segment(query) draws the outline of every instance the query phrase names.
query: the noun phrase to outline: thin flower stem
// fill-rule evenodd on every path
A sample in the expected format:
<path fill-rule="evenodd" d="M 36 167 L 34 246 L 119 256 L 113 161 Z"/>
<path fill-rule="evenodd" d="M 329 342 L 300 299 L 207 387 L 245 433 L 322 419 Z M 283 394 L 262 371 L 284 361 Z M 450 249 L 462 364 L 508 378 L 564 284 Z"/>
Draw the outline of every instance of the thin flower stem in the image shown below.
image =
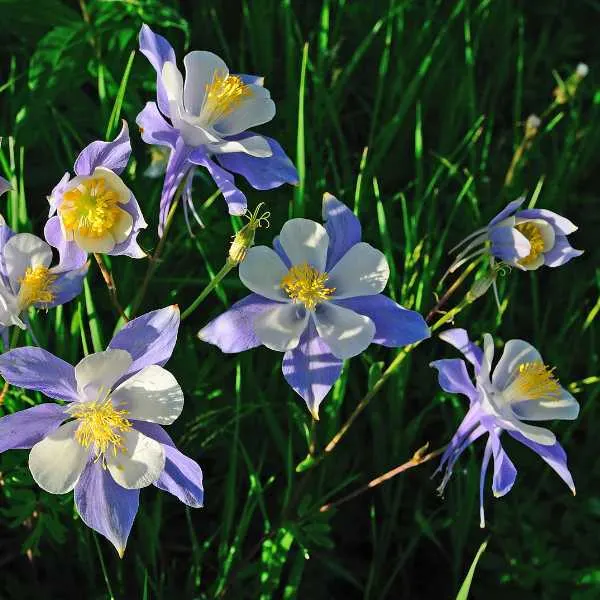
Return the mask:
<path fill-rule="evenodd" d="M 111 301 L 118 315 L 127 323 L 129 320 L 119 302 L 118 298 L 116 285 L 112 274 L 107 267 L 102 256 L 98 253 L 94 253 L 94 257 L 98 265 L 105 283 L 106 283 Z"/>
<path fill-rule="evenodd" d="M 103 556 L 100 545 L 97 538 L 97 534 L 92 530 L 92 536 L 94 540 L 98 555 L 104 580 L 106 585 L 110 600 L 114 600 L 115 599 L 110 582 L 110 581 Z"/>
<path fill-rule="evenodd" d="M 188 308 L 181 314 L 181 320 L 186 319 L 203 301 L 209 294 L 221 281 L 238 263 L 230 259 L 228 259 L 220 270 Z"/>
<path fill-rule="evenodd" d="M 139 291 L 132 304 L 130 312 L 131 319 L 134 317 L 144 298 L 148 288 L 149 284 L 153 277 L 158 267 L 160 258 L 165 246 L 167 235 L 171 227 L 177 207 L 178 207 L 180 197 L 184 187 L 180 185 L 176 192 L 175 197 L 167 217 L 162 237 L 160 238 L 154 253 L 149 259 L 149 261 L 145 276 Z"/>
<path fill-rule="evenodd" d="M 323 513 L 335 508 L 348 501 L 376 487 L 398 475 L 406 471 L 429 461 L 443 453 L 447 446 L 442 447 L 426 454 L 425 453 L 429 446 L 429 442 L 415 452 L 412 458 L 408 461 L 383 474 L 372 480 L 367 484 L 357 489 L 351 493 L 334 502 L 326 504 L 320 507 L 319 512 Z"/>
<path fill-rule="evenodd" d="M 445 305 L 449 299 L 464 282 L 470 273 L 478 266 L 482 259 L 482 257 L 469 264 L 461 274 L 431 310 L 425 319 L 428 324 L 433 318 Z"/>

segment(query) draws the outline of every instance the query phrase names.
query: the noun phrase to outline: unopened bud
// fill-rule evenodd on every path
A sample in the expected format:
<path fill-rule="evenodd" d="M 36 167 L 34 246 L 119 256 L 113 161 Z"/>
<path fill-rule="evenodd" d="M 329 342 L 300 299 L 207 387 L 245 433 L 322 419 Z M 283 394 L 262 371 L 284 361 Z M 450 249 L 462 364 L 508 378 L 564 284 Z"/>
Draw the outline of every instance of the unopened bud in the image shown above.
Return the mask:
<path fill-rule="evenodd" d="M 527 119 L 525 125 L 525 139 L 529 140 L 533 139 L 537 134 L 539 128 L 541 124 L 541 121 L 540 117 L 532 113 Z"/>
<path fill-rule="evenodd" d="M 470 289 L 466 295 L 466 299 L 468 303 L 473 303 L 479 298 L 485 295 L 485 294 L 494 282 L 496 277 L 492 275 L 487 275 L 474 282 Z"/>
<path fill-rule="evenodd" d="M 250 220 L 241 230 L 236 233 L 230 247 L 228 255 L 229 260 L 235 264 L 241 263 L 245 258 L 249 248 L 254 244 L 255 233 L 257 228 L 264 227 L 269 228 L 269 222 L 270 212 L 267 211 L 259 215 L 260 210 L 264 203 L 260 203 L 252 214 L 249 210 L 243 215 Z"/>
<path fill-rule="evenodd" d="M 583 63 L 579 63 L 577 66 L 576 70 L 576 74 L 579 78 L 583 79 L 587 76 L 589 72 L 589 68 L 587 64 Z"/>

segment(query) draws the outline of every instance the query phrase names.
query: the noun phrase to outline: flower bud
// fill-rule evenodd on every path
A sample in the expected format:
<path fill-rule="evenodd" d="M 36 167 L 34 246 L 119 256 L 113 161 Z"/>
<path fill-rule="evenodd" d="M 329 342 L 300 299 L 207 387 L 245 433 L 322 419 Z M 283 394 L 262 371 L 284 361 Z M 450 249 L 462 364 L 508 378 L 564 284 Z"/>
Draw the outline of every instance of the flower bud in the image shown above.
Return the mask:
<path fill-rule="evenodd" d="M 264 203 L 260 203 L 256 208 L 253 214 L 248 211 L 243 215 L 250 220 L 241 230 L 236 233 L 230 247 L 228 255 L 228 260 L 234 264 L 238 264 L 242 262 L 246 256 L 248 250 L 254 243 L 256 229 L 263 227 L 269 228 L 269 222 L 270 212 L 265 212 L 259 215 L 259 212 Z"/>
<path fill-rule="evenodd" d="M 469 290 L 466 295 L 466 299 L 468 303 L 473 303 L 479 298 L 483 296 L 494 282 L 496 277 L 494 273 L 494 275 L 487 275 L 475 281 Z"/>

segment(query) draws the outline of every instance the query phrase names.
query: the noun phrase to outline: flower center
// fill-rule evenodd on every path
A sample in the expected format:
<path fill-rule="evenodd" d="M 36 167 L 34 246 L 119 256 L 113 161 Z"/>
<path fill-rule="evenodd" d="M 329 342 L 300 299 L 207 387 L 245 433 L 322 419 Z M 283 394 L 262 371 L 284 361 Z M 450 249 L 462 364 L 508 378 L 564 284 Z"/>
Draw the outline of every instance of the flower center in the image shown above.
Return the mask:
<path fill-rule="evenodd" d="M 539 255 L 543 252 L 544 246 L 544 241 L 542 236 L 540 227 L 534 223 L 530 222 L 525 222 L 516 225 L 515 227 L 519 232 L 525 236 L 530 243 L 531 247 L 529 255 L 519 260 L 518 263 L 524 266 L 532 265 L 537 259 Z"/>
<path fill-rule="evenodd" d="M 119 218 L 121 210 L 118 206 L 118 193 L 109 186 L 104 178 L 98 177 L 92 177 L 83 181 L 75 188 L 64 193 L 63 200 L 58 209 L 64 228 L 70 232 L 77 233 L 84 237 L 99 238 L 104 236 L 112 229 Z"/>
<path fill-rule="evenodd" d="M 290 268 L 288 272 L 281 280 L 280 286 L 294 302 L 301 302 L 309 310 L 314 310 L 319 303 L 330 299 L 331 295 L 335 292 L 335 288 L 329 288 L 324 286 L 328 278 L 328 273 L 322 273 L 307 263 L 304 263 Z"/>
<path fill-rule="evenodd" d="M 109 397 L 103 400 L 75 404 L 71 405 L 70 414 L 80 422 L 75 434 L 75 438 L 80 445 L 86 448 L 93 446 L 97 456 L 105 453 L 111 445 L 115 456 L 117 451 L 126 452 L 123 443 L 123 433 L 132 429 L 132 424 L 127 419 L 128 411 L 115 409 Z"/>
<path fill-rule="evenodd" d="M 252 95 L 250 88 L 237 76 L 233 75 L 228 75 L 224 76 L 221 72 L 215 70 L 211 83 L 206 85 L 206 93 L 203 105 L 201 111 L 201 115 L 206 122 L 212 124 L 231 114 L 235 110 L 237 109 L 244 100 Z"/>
<path fill-rule="evenodd" d="M 55 296 L 53 284 L 57 276 L 49 271 L 48 267 L 40 266 L 27 268 L 23 277 L 19 279 L 20 287 L 18 297 L 18 304 L 20 309 L 23 310 L 35 303 L 49 304 L 54 300 Z"/>
<path fill-rule="evenodd" d="M 549 368 L 540 361 L 533 361 L 519 365 L 517 375 L 514 382 L 511 386 L 518 396 L 524 399 L 534 400 L 558 398 L 561 393 L 561 388 L 557 379 L 554 373 L 555 368 Z"/>

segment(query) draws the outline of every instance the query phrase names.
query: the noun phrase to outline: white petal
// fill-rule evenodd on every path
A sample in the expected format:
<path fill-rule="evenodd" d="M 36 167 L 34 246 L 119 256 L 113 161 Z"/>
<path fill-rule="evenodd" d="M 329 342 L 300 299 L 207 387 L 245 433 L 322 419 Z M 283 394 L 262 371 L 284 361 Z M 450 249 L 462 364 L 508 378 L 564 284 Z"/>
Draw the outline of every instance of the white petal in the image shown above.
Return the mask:
<path fill-rule="evenodd" d="M 78 390 L 84 400 L 94 401 L 99 399 L 99 395 L 105 397 L 115 384 L 127 371 L 132 363 L 132 357 L 127 351 L 119 349 L 110 349 L 105 351 L 92 354 L 82 359 L 75 367 L 75 374 Z"/>
<path fill-rule="evenodd" d="M 223 60 L 214 53 L 206 51 L 194 51 L 187 54 L 184 58 L 184 62 L 186 73 L 184 89 L 184 103 L 186 112 L 199 116 L 205 99 L 207 86 L 212 82 L 215 72 L 218 72 L 219 76 L 223 78 L 227 76 L 229 72 L 227 66 Z"/>
<path fill-rule="evenodd" d="M 20 318 L 20 311 L 18 303 L 18 298 L 8 289 L 0 282 L 0 326 L 7 327 L 14 325 L 26 330 L 26 326 Z"/>
<path fill-rule="evenodd" d="M 532 345 L 525 341 L 517 339 L 513 339 L 508 341 L 505 345 L 502 355 L 494 371 L 492 378 L 492 382 L 495 388 L 503 391 L 512 383 L 518 372 L 519 365 L 525 363 L 542 361 L 541 355 Z"/>
<path fill-rule="evenodd" d="M 222 141 L 211 132 L 195 123 L 191 119 L 185 118 L 179 119 L 175 118 L 174 125 L 179 130 L 182 137 L 186 144 L 192 147 L 204 146 L 211 147 L 215 144 L 218 145 Z"/>
<path fill-rule="evenodd" d="M 254 327 L 256 335 L 265 346 L 273 350 L 280 351 L 285 351 L 293 349 L 298 345 L 301 336 L 307 324 L 309 314 L 302 305 L 294 304 L 283 304 L 267 310 L 257 316 L 254 321 Z"/>
<path fill-rule="evenodd" d="M 245 258 L 239 266 L 239 275 L 240 279 L 245 286 L 252 291 L 264 297 L 278 301 L 289 302 L 289 298 L 281 287 L 281 281 L 288 271 L 287 267 L 283 263 L 279 257 L 272 249 L 265 246 L 256 246 L 249 249 Z"/>
<path fill-rule="evenodd" d="M 478 377 L 487 382 L 489 381 L 494 355 L 494 344 L 492 336 L 488 333 L 484 333 L 483 337 L 484 349 L 481 368 Z"/>
<path fill-rule="evenodd" d="M 530 261 L 526 264 L 517 263 L 514 265 L 523 270 L 527 271 L 532 270 L 536 270 L 544 264 L 544 254 L 540 253 L 535 259 Z"/>
<path fill-rule="evenodd" d="M 112 404 L 118 409 L 125 409 L 128 413 L 126 418 L 168 425 L 172 423 L 178 418 L 182 411 L 184 402 L 184 397 L 181 388 L 172 374 L 158 365 L 152 365 L 145 368 L 119 385 L 111 395 Z"/>
<path fill-rule="evenodd" d="M 225 140 L 218 143 L 209 144 L 207 147 L 211 152 L 216 154 L 221 153 L 233 153 L 242 152 L 256 157 L 263 158 L 272 156 L 272 151 L 266 139 L 261 136 L 256 135 L 238 140 Z"/>
<path fill-rule="evenodd" d="M 375 335 L 375 326 L 372 320 L 349 309 L 341 307 L 329 302 L 325 302 L 319 305 L 313 314 L 318 334 L 326 343 L 334 355 L 340 359 L 346 359 L 358 355 L 370 345 Z"/>
<path fill-rule="evenodd" d="M 229 115 L 216 123 L 214 127 L 218 132 L 224 135 L 232 135 L 241 133 L 253 127 L 269 122 L 274 118 L 276 111 L 275 103 L 269 98 L 249 98 L 243 102 L 240 106 Z"/>
<path fill-rule="evenodd" d="M 165 62 L 162 69 L 162 82 L 165 88 L 167 95 L 170 104 L 175 106 L 178 108 L 183 105 L 183 78 L 181 73 L 175 64 L 171 62 Z"/>
<path fill-rule="evenodd" d="M 506 429 L 516 431 L 522 434 L 523 436 L 532 441 L 544 445 L 553 445 L 556 441 L 556 437 L 554 433 L 548 429 L 524 423 L 515 418 L 513 419 L 503 419 L 499 420 L 499 424 Z"/>
<path fill-rule="evenodd" d="M 128 202 L 132 194 L 131 190 L 127 186 L 124 182 L 121 177 L 111 170 L 103 167 L 96 167 L 91 177 L 104 179 L 107 187 L 116 192 L 118 196 L 118 202 L 124 204 Z"/>
<path fill-rule="evenodd" d="M 115 239 L 111 232 L 107 232 L 103 237 L 89 237 L 81 235 L 79 231 L 75 231 L 73 237 L 76 244 L 84 251 L 90 253 L 107 253 L 113 250 L 116 244 Z"/>
<path fill-rule="evenodd" d="M 335 288 L 333 298 L 350 298 L 358 296 L 365 296 L 379 294 L 385 287 L 389 277 L 390 269 L 384 254 L 367 243 L 361 242 L 351 247 L 329 273 L 327 285 Z"/>
<path fill-rule="evenodd" d="M 75 432 L 79 425 L 79 421 L 72 421 L 65 424 L 33 446 L 29 455 L 29 468 L 34 479 L 39 486 L 46 491 L 55 494 L 61 494 L 71 491 L 75 486 L 85 466 L 89 454 L 89 450 L 80 445 L 75 439 Z"/>
<path fill-rule="evenodd" d="M 133 226 L 133 218 L 128 212 L 124 210 L 120 210 L 119 218 L 115 223 L 111 231 L 112 236 L 113 236 L 116 243 L 120 243 L 124 241 L 128 238 L 131 233 Z"/>
<path fill-rule="evenodd" d="M 15 234 L 5 245 L 3 252 L 6 268 L 6 272 L 12 288 L 15 293 L 19 290 L 20 286 L 19 280 L 23 278 L 27 268 L 40 266 L 47 267 L 50 265 L 52 258 L 52 251 L 50 247 L 47 243 L 36 236 L 28 233 Z"/>
<path fill-rule="evenodd" d="M 295 218 L 286 222 L 282 228 L 279 238 L 280 243 L 292 264 L 296 265 L 307 263 L 315 268 L 320 272 L 324 272 L 327 255 L 327 251 L 329 244 L 329 237 L 324 227 L 314 221 L 302 218 Z"/>
<path fill-rule="evenodd" d="M 516 224 L 529 223 L 536 225 L 542 238 L 544 245 L 542 252 L 548 252 L 555 245 L 555 231 L 551 224 L 542 219 L 522 219 L 520 218 L 516 220 Z"/>
<path fill-rule="evenodd" d="M 149 486 L 159 478 L 165 468 L 165 453 L 161 444 L 133 429 L 123 434 L 123 443 L 126 451 L 106 452 L 105 457 L 107 466 L 115 482 L 126 489 L 137 489 Z"/>
<path fill-rule="evenodd" d="M 540 421 L 560 419 L 561 420 L 573 420 L 577 418 L 579 414 L 579 404 L 573 396 L 563 389 L 560 396 L 556 399 L 544 400 L 527 400 L 512 404 L 512 409 L 517 418 L 532 421 Z"/>

